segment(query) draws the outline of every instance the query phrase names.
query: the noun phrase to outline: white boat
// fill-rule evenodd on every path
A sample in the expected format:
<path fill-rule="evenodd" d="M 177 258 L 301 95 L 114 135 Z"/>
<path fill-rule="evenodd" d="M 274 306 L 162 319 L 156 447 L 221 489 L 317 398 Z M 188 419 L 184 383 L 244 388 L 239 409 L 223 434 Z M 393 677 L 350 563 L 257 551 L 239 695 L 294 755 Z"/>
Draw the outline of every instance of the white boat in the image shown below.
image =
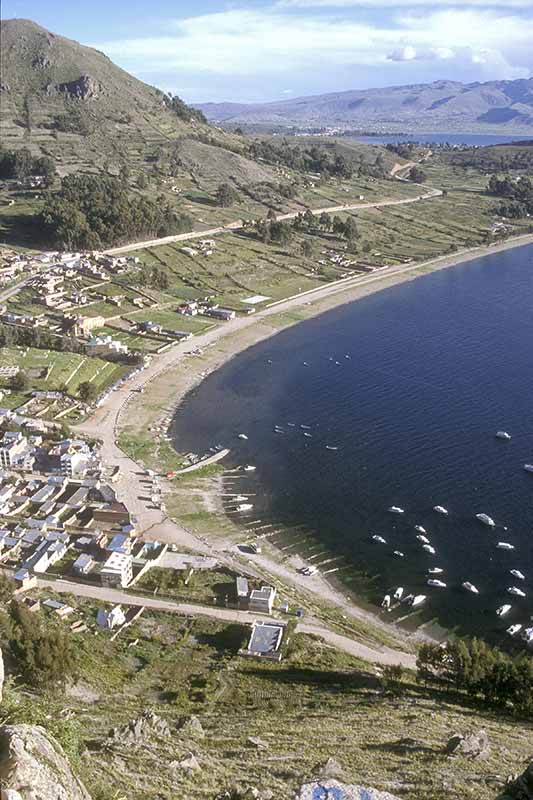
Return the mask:
<path fill-rule="evenodd" d="M 471 583 L 467 581 L 466 581 L 462 583 L 463 588 L 464 588 L 468 591 L 475 594 L 479 594 L 479 591 L 477 587 Z"/>
<path fill-rule="evenodd" d="M 425 536 L 421 534 L 420 534 L 416 536 L 417 540 L 418 540 L 426 544 L 430 544 L 430 540 Z"/>
<path fill-rule="evenodd" d="M 511 569 L 509 573 L 519 580 L 525 580 L 525 575 L 520 571 L 515 569 Z"/>
<path fill-rule="evenodd" d="M 522 625 L 517 623 L 517 624 L 512 625 L 506 630 L 507 634 L 511 636 L 515 636 L 522 628 Z"/>
<path fill-rule="evenodd" d="M 447 584 L 444 582 L 438 579 L 428 579 L 427 584 L 428 585 L 433 587 L 442 588 L 446 588 Z"/>
<path fill-rule="evenodd" d="M 509 604 L 505 604 L 501 606 L 496 610 L 496 612 L 497 616 L 501 617 L 505 616 L 511 609 L 513 607 Z"/>
<path fill-rule="evenodd" d="M 401 600 L 402 596 L 403 596 L 404 588 L 402 587 L 398 587 L 394 593 L 394 599 L 398 601 Z"/>
<path fill-rule="evenodd" d="M 389 507 L 388 511 L 392 513 L 399 514 L 403 514 L 406 512 L 400 507 L 396 506 L 392 505 L 394 506 Z"/>
<path fill-rule="evenodd" d="M 484 524 L 490 527 L 494 527 L 495 526 L 495 522 L 494 521 L 491 517 L 484 513 L 478 513 L 475 518 Z"/>
<path fill-rule="evenodd" d="M 516 548 L 510 543 L 501 541 L 503 542 L 497 542 L 497 547 L 500 549 L 509 550 L 513 550 Z"/>
<path fill-rule="evenodd" d="M 339 449 L 337 448 L 339 447 L 335 446 L 326 445 L 326 449 L 328 450 L 335 451 Z"/>
<path fill-rule="evenodd" d="M 529 628 L 524 629 L 521 635 L 521 638 L 529 645 L 533 643 L 533 627 L 527 627 Z"/>
<path fill-rule="evenodd" d="M 309 430 L 311 426 L 303 424 L 300 424 L 300 428 L 302 429 L 306 429 Z"/>
<path fill-rule="evenodd" d="M 238 433 L 238 438 L 242 439 L 243 440 L 247 440 L 248 438 L 247 434 L 241 433 L 239 435 Z"/>
<path fill-rule="evenodd" d="M 240 502 L 247 501 L 248 499 L 248 497 L 243 495 L 238 495 L 234 498 L 234 502 Z"/>
<path fill-rule="evenodd" d="M 425 595 L 416 595 L 413 599 L 410 604 L 413 608 L 414 607 L 418 606 L 425 602 L 427 596 Z"/>
<path fill-rule="evenodd" d="M 303 434 L 305 437 L 312 438 L 312 434 L 308 433 L 309 432 L 304 432 L 304 434 Z"/>
<path fill-rule="evenodd" d="M 523 468 L 524 468 L 525 471 L 533 473 L 533 464 L 525 464 Z"/>
<path fill-rule="evenodd" d="M 388 594 L 386 595 L 385 595 L 381 604 L 381 607 L 385 609 L 390 609 L 391 603 L 391 598 L 389 594 Z"/>
<path fill-rule="evenodd" d="M 395 555 L 399 557 L 404 557 L 404 553 L 403 552 L 398 550 L 394 550 L 393 553 Z"/>
<path fill-rule="evenodd" d="M 428 544 L 424 544 L 423 547 L 424 550 L 429 553 L 433 555 L 437 552 L 436 551 L 434 547 Z"/>
<path fill-rule="evenodd" d="M 372 538 L 373 540 L 378 542 L 381 543 L 386 544 L 386 540 L 381 536 L 377 535 L 373 535 Z"/>
<path fill-rule="evenodd" d="M 513 586 L 507 588 L 507 590 L 509 594 L 511 594 L 515 596 L 524 597 L 526 596 L 525 592 L 518 588 Z"/>
<path fill-rule="evenodd" d="M 424 534 L 427 533 L 426 529 L 422 526 L 418 525 L 415 525 L 414 528 L 417 532 Z"/>
<path fill-rule="evenodd" d="M 442 515 L 447 516 L 449 513 L 447 509 L 442 506 L 438 505 L 437 505 L 433 507 L 434 511 Z"/>
<path fill-rule="evenodd" d="M 497 431 L 495 435 L 496 437 L 497 438 L 508 441 L 511 440 L 511 436 L 508 432 L 504 431 Z"/>
<path fill-rule="evenodd" d="M 441 568 L 437 567 L 432 567 L 434 568 L 429 568 L 428 571 L 429 574 L 441 574 L 445 571 Z"/>
<path fill-rule="evenodd" d="M 253 508 L 253 504 L 249 503 L 242 503 L 238 505 L 236 509 L 238 512 L 242 512 L 250 510 Z"/>
<path fill-rule="evenodd" d="M 255 469 L 257 468 L 253 465 L 248 465 L 244 466 L 244 471 L 249 472 L 257 470 Z"/>

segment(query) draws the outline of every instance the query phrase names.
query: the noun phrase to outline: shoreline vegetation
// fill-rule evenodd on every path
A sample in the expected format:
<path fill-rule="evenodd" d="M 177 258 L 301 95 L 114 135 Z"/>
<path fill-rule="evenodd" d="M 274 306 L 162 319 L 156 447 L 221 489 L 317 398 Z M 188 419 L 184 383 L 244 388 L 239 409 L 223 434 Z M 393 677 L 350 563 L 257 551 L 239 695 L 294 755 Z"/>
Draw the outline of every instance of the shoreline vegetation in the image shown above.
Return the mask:
<path fill-rule="evenodd" d="M 161 473 L 176 467 L 177 452 L 169 442 L 161 446 L 149 430 L 163 423 L 166 427 L 191 391 L 210 374 L 247 349 L 288 327 L 337 307 L 432 272 L 458 265 L 488 255 L 533 243 L 533 234 L 526 234 L 496 244 L 478 247 L 333 284 L 281 301 L 249 318 L 241 318 L 195 337 L 193 341 L 176 347 L 158 359 L 124 391 L 117 392 L 80 427 L 86 432 L 103 439 L 104 456 L 112 462 L 123 461 L 126 451 L 130 465 L 157 466 Z M 346 593 L 345 587 L 318 575 L 306 579 L 304 588 L 297 569 L 305 563 L 297 556 L 282 562 L 282 553 L 269 546 L 267 555 L 254 556 L 253 567 L 290 591 L 301 590 L 302 602 L 327 603 L 337 612 L 327 621 L 361 639 L 368 627 L 368 641 L 374 648 L 362 646 L 360 653 L 369 660 L 379 660 L 380 650 L 390 656 L 395 645 L 398 660 L 406 665 L 414 665 L 414 658 L 411 654 L 413 642 L 445 640 L 450 634 L 433 620 L 410 632 L 379 618 L 377 609 Z M 166 481 L 165 492 L 169 516 L 141 511 L 140 527 L 148 537 L 159 538 L 189 549 L 214 555 L 238 569 L 236 544 L 239 539 L 237 530 L 229 537 L 215 533 L 219 525 L 215 515 L 223 513 L 219 504 L 221 484 L 217 467 L 207 477 L 203 470 L 191 474 L 196 486 L 191 490 L 188 483 L 186 493 L 192 492 L 205 510 L 186 514 L 171 498 L 180 492 L 180 485 Z M 119 485 L 117 494 L 131 501 L 134 489 Z M 250 569 L 249 562 L 241 561 L 242 569 Z M 354 629 L 342 621 L 348 619 L 356 625 Z M 193 363 L 191 349 L 199 353 Z M 337 635 L 330 630 L 331 644 Z"/>

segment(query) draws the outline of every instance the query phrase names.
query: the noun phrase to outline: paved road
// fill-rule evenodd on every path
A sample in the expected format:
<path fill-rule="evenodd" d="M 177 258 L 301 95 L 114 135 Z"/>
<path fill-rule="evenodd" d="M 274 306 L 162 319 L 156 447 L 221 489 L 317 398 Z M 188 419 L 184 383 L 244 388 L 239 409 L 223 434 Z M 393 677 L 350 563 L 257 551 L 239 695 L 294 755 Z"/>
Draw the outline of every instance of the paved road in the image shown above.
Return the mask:
<path fill-rule="evenodd" d="M 264 621 L 279 622 L 275 617 L 233 609 L 174 602 L 157 598 L 131 594 L 122 590 L 76 583 L 70 581 L 38 578 L 38 586 L 44 589 L 48 588 L 61 593 L 69 593 L 79 597 L 88 597 L 115 604 L 143 606 L 158 611 L 163 611 L 188 616 L 199 617 L 203 616 L 229 622 L 236 622 L 249 625 L 255 618 Z M 297 624 L 297 632 L 318 636 L 332 646 L 362 660 L 382 665 L 400 664 L 407 668 L 414 669 L 416 665 L 416 656 L 384 647 L 376 649 L 330 630 L 319 623 L 311 620 Z"/>

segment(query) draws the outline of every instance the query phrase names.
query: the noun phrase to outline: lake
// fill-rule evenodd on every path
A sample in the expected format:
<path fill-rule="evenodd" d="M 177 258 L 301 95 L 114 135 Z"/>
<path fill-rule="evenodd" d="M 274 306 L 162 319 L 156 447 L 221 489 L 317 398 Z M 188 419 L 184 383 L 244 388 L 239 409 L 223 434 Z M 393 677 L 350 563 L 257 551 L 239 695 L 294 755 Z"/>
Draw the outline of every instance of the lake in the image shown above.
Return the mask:
<path fill-rule="evenodd" d="M 417 142 L 425 144 L 449 144 L 453 146 L 475 146 L 479 147 L 531 140 L 531 135 L 480 134 L 460 133 L 428 133 L 421 132 L 402 135 L 398 134 L 379 136 L 360 136 L 348 137 L 355 141 L 373 144 L 392 144 L 410 142 Z"/>

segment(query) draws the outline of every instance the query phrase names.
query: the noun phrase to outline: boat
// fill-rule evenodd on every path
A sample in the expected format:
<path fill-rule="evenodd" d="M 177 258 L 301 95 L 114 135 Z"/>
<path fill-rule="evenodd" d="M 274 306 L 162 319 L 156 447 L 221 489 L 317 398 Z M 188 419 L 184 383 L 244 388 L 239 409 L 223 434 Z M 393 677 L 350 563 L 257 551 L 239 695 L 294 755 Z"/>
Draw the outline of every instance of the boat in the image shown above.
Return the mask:
<path fill-rule="evenodd" d="M 423 547 L 424 550 L 429 553 L 433 555 L 437 552 L 436 551 L 434 547 L 428 544 L 424 544 Z"/>
<path fill-rule="evenodd" d="M 319 569 L 315 566 L 306 566 L 308 567 L 304 567 L 301 571 L 302 574 L 306 576 L 313 576 L 318 570 Z"/>
<path fill-rule="evenodd" d="M 238 495 L 234 498 L 234 502 L 240 502 L 247 501 L 248 499 L 248 497 L 243 495 Z"/>
<path fill-rule="evenodd" d="M 522 628 L 522 625 L 517 623 L 512 625 L 506 630 L 507 634 L 511 636 L 515 636 Z"/>
<path fill-rule="evenodd" d="M 462 587 L 464 588 L 468 591 L 475 594 L 479 594 L 479 591 L 477 587 L 468 581 L 466 581 L 462 583 Z"/>
<path fill-rule="evenodd" d="M 441 574 L 445 571 L 441 568 L 437 567 L 432 567 L 434 568 L 429 568 L 428 571 L 429 574 Z"/>
<path fill-rule="evenodd" d="M 394 506 L 389 507 L 388 511 L 392 513 L 399 514 L 403 514 L 406 512 L 400 507 L 396 506 L 392 505 Z"/>
<path fill-rule="evenodd" d="M 290 427 L 296 427 L 296 424 L 292 422 L 288 422 L 287 425 Z"/>
<path fill-rule="evenodd" d="M 478 513 L 475 518 L 484 524 L 490 527 L 494 527 L 495 526 L 495 522 L 494 521 L 491 517 L 484 513 Z"/>
<path fill-rule="evenodd" d="M 533 627 L 529 627 L 525 629 L 524 629 L 522 633 L 521 634 L 521 638 L 529 645 L 533 643 Z"/>
<path fill-rule="evenodd" d="M 403 587 L 398 587 L 394 593 L 394 599 L 398 601 L 402 598 L 404 590 Z"/>
<path fill-rule="evenodd" d="M 257 468 L 253 465 L 245 465 L 244 467 L 244 471 L 249 472 L 257 470 L 255 469 Z"/>
<path fill-rule="evenodd" d="M 426 595 L 415 595 L 413 599 L 410 604 L 413 608 L 420 605 L 426 601 L 427 597 Z"/>
<path fill-rule="evenodd" d="M 426 544 L 428 544 L 430 543 L 429 539 L 425 536 L 421 534 L 420 534 L 416 536 L 417 540 L 421 541 Z"/>
<path fill-rule="evenodd" d="M 398 550 L 394 550 L 393 553 L 395 555 L 399 557 L 404 557 L 404 553 Z"/>
<path fill-rule="evenodd" d="M 447 516 L 449 513 L 447 509 L 442 506 L 438 505 L 437 505 L 433 507 L 434 511 L 442 515 Z"/>
<path fill-rule="evenodd" d="M 248 440 L 248 436 L 246 434 L 242 433 L 240 433 L 239 435 L 238 433 L 238 438 L 239 438 L 243 440 Z"/>
<path fill-rule="evenodd" d="M 338 447 L 336 446 L 325 445 L 327 450 L 336 451 L 338 450 Z"/>
<path fill-rule="evenodd" d="M 501 606 L 496 610 L 496 612 L 497 616 L 501 617 L 505 616 L 511 609 L 513 607 L 509 604 L 505 604 Z"/>
<path fill-rule="evenodd" d="M 504 431 L 497 431 L 495 435 L 497 437 L 496 438 L 508 441 L 512 438 L 510 434 L 508 432 Z"/>
<path fill-rule="evenodd" d="M 250 510 L 253 508 L 253 504 L 249 503 L 241 503 L 236 507 L 236 511 L 241 512 Z"/>
<path fill-rule="evenodd" d="M 518 588 L 513 586 L 507 588 L 507 590 L 509 594 L 511 594 L 515 596 L 524 597 L 526 596 L 525 592 Z"/>
<path fill-rule="evenodd" d="M 511 569 L 509 573 L 520 580 L 525 580 L 525 575 L 520 571 L 515 569 Z"/>
<path fill-rule="evenodd" d="M 415 525 L 414 528 L 417 532 L 424 534 L 428 532 L 426 530 L 423 526 L 419 525 Z"/>
<path fill-rule="evenodd" d="M 312 434 L 308 433 L 309 432 L 304 432 L 304 434 L 303 434 L 305 437 L 312 438 Z"/>
<path fill-rule="evenodd" d="M 401 601 L 402 604 L 411 605 L 414 599 L 414 595 L 413 594 L 409 594 L 405 596 L 404 596 L 402 600 Z"/>
<path fill-rule="evenodd" d="M 525 464 L 523 468 L 524 468 L 525 471 L 533 473 L 533 464 Z"/>
<path fill-rule="evenodd" d="M 442 588 L 446 588 L 447 584 L 444 582 L 438 579 L 428 579 L 427 584 L 428 585 L 433 587 Z"/>
<path fill-rule="evenodd" d="M 376 541 L 380 543 L 386 544 L 386 540 L 382 537 L 378 535 L 373 535 L 372 538 L 375 542 Z"/>
<path fill-rule="evenodd" d="M 309 430 L 311 427 L 312 426 L 301 424 L 300 423 L 300 427 L 301 429 L 305 429 Z"/>
<path fill-rule="evenodd" d="M 250 551 L 254 554 L 261 554 L 262 550 L 261 546 L 258 544 L 254 543 L 250 543 L 248 546 Z"/>
<path fill-rule="evenodd" d="M 501 541 L 497 543 L 497 547 L 500 549 L 510 550 L 514 550 L 516 548 L 510 543 Z"/>
<path fill-rule="evenodd" d="M 381 604 L 381 607 L 385 609 L 390 609 L 391 603 L 391 598 L 389 594 L 388 594 L 386 595 L 385 595 Z"/>

